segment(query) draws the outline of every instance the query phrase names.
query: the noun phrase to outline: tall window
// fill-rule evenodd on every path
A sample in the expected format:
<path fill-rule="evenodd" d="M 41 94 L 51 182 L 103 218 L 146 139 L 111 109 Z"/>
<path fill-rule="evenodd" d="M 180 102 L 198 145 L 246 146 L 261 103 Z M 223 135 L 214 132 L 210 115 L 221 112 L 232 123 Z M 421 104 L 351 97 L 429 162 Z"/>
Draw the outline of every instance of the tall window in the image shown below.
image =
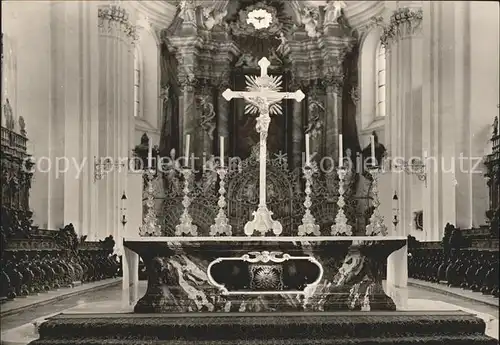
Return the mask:
<path fill-rule="evenodd" d="M 377 93 L 376 97 L 377 103 L 377 117 L 382 117 L 386 115 L 386 54 L 385 47 L 381 44 L 379 44 L 377 51 L 376 67 Z"/>
<path fill-rule="evenodd" d="M 134 52 L 134 116 L 137 117 L 141 115 L 140 112 L 140 101 L 141 103 L 140 94 L 141 81 L 140 79 L 141 75 L 139 50 L 136 48 Z"/>

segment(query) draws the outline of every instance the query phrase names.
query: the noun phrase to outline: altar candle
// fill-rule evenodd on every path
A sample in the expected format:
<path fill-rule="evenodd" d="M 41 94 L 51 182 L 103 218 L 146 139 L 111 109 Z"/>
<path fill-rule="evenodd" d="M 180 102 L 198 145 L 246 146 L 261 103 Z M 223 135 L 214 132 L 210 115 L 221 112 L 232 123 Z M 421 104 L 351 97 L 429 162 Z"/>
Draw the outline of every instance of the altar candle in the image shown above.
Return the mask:
<path fill-rule="evenodd" d="M 188 134 L 186 135 L 185 146 L 185 152 L 186 166 L 190 165 L 189 164 L 189 153 L 190 139 L 190 135 Z"/>
<path fill-rule="evenodd" d="M 152 167 L 152 137 L 149 137 L 148 150 L 148 169 L 151 169 Z"/>
<path fill-rule="evenodd" d="M 371 135 L 371 154 L 372 164 L 376 164 L 375 161 L 375 139 L 374 135 Z"/>
<path fill-rule="evenodd" d="M 224 137 L 222 136 L 220 136 L 220 163 L 221 167 L 224 167 Z"/>
<path fill-rule="evenodd" d="M 342 134 L 339 134 L 339 166 L 342 167 L 343 167 L 343 138 Z"/>
<path fill-rule="evenodd" d="M 309 134 L 306 134 L 305 137 L 305 141 L 306 149 L 305 147 L 306 155 L 306 164 L 308 164 L 310 163 L 309 148 Z"/>

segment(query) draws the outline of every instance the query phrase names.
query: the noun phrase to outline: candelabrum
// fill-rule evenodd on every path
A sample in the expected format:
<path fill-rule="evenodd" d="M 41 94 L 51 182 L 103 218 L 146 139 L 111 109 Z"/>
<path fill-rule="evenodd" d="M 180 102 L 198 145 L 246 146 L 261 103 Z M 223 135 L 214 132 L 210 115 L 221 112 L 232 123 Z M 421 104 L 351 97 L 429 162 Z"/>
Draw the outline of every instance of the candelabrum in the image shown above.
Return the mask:
<path fill-rule="evenodd" d="M 147 210 L 146 215 L 140 228 L 140 236 L 161 236 L 161 230 L 157 222 L 157 216 L 155 210 L 154 191 L 153 184 L 155 173 L 154 169 L 147 169 L 145 172 L 147 183 L 147 198 L 146 202 Z"/>
<path fill-rule="evenodd" d="M 314 173 L 313 167 L 309 163 L 304 166 L 303 170 L 305 181 L 305 200 L 303 204 L 305 207 L 305 213 L 302 219 L 302 224 L 298 228 L 298 235 L 301 236 L 311 235 L 320 236 L 321 234 L 319 225 L 316 224 L 314 216 L 310 213 L 310 208 L 312 205 L 310 194 L 311 195 L 312 178 Z"/>
<path fill-rule="evenodd" d="M 373 179 L 372 185 L 373 205 L 374 209 L 372 214 L 369 220 L 369 223 L 366 228 L 366 235 L 371 236 L 380 236 L 378 235 L 387 236 L 387 228 L 384 222 L 384 218 L 380 212 L 380 204 L 378 192 L 378 180 L 381 173 L 381 169 L 377 166 L 373 166 L 369 168 L 369 172 Z"/>
<path fill-rule="evenodd" d="M 337 171 L 339 179 L 339 197 L 337 202 L 338 210 L 334 223 L 331 227 L 331 234 L 334 236 L 344 235 L 345 236 L 352 236 L 352 226 L 347 223 L 347 218 L 344 211 L 345 203 L 344 195 L 345 191 L 344 184 L 345 178 L 347 174 L 347 169 L 340 165 Z"/>
<path fill-rule="evenodd" d="M 192 219 L 189 213 L 189 207 L 191 203 L 191 200 L 189 196 L 189 184 L 192 174 L 192 170 L 185 166 L 182 170 L 184 181 L 184 187 L 183 191 L 184 195 L 183 199 L 182 204 L 184 208 L 183 212 L 180 218 L 180 224 L 176 226 L 175 236 L 181 236 L 186 235 L 197 236 L 197 226 L 192 223 Z"/>
<path fill-rule="evenodd" d="M 219 211 L 215 219 L 215 224 L 211 225 L 210 230 L 210 236 L 224 235 L 231 236 L 232 234 L 232 227 L 230 224 L 225 212 L 225 208 L 227 204 L 225 198 L 226 189 L 225 188 L 225 178 L 227 173 L 227 169 L 223 167 L 219 167 L 217 170 L 218 175 L 220 179 L 219 188 L 219 199 L 218 201 Z"/>

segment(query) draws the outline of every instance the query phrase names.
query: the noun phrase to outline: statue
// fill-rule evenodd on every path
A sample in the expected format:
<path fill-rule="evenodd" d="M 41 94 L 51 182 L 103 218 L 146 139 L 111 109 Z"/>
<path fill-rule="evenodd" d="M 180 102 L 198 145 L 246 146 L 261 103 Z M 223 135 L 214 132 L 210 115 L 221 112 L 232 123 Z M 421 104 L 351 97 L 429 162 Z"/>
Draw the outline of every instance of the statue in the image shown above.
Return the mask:
<path fill-rule="evenodd" d="M 317 31 L 319 15 L 317 12 L 317 9 L 313 9 L 308 7 L 304 7 L 299 13 L 300 21 L 304 26 L 308 36 L 312 38 L 316 38 L 320 36 L 321 34 Z"/>
<path fill-rule="evenodd" d="M 321 132 L 321 128 L 323 127 L 323 123 L 320 118 L 320 116 L 325 110 L 324 106 L 322 105 L 320 101 L 314 99 L 310 99 L 308 107 L 310 116 L 308 125 L 305 131 L 306 134 L 311 134 L 312 138 L 316 138 Z"/>
<path fill-rule="evenodd" d="M 204 8 L 203 11 L 203 15 L 205 20 L 204 24 L 207 30 L 212 30 L 214 26 L 219 25 L 221 25 L 224 18 L 227 14 L 227 9 L 222 10 L 221 12 L 217 12 L 214 10 L 210 8 Z"/>
<path fill-rule="evenodd" d="M 287 40 L 283 32 L 280 32 L 279 36 L 276 36 L 276 38 L 280 40 L 280 44 L 279 45 L 277 49 L 276 47 L 276 52 L 281 54 L 284 55 L 285 53 L 285 48 L 287 41 Z"/>
<path fill-rule="evenodd" d="M 339 18 L 342 14 L 343 10 L 346 6 L 346 3 L 343 1 L 335 1 L 329 0 L 327 3 L 325 10 L 325 14 L 324 25 L 336 24 Z"/>
<path fill-rule="evenodd" d="M 196 7 L 195 0 L 182 0 L 179 5 L 180 10 L 179 17 L 185 21 L 183 22 L 189 22 L 196 23 L 196 15 L 195 11 Z"/>
<path fill-rule="evenodd" d="M 6 120 L 6 127 L 7 129 L 12 130 L 14 129 L 14 119 L 13 114 L 12 107 L 8 98 L 5 99 L 5 103 L 3 106 L 3 114 Z"/>
<path fill-rule="evenodd" d="M 26 136 L 26 126 L 25 121 L 23 117 L 24 116 L 20 116 L 18 122 L 19 122 L 20 132 L 21 135 Z"/>
<path fill-rule="evenodd" d="M 168 85 L 163 85 L 161 88 L 159 97 L 162 101 L 165 106 L 166 104 L 167 102 L 168 104 L 169 96 L 169 92 L 170 86 Z"/>
<path fill-rule="evenodd" d="M 493 137 L 496 137 L 499 133 L 499 123 L 498 116 L 496 116 L 493 125 Z"/>

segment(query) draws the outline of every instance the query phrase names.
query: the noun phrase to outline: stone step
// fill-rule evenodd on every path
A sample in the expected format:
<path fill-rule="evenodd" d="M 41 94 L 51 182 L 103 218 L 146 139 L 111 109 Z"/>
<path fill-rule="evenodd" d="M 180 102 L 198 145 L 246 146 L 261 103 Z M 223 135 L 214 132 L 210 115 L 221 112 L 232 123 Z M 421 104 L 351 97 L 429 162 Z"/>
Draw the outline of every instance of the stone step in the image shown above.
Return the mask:
<path fill-rule="evenodd" d="M 52 341 L 64 340 L 68 344 L 92 344 L 98 338 L 101 343 L 111 344 L 110 339 L 117 339 L 123 342 L 115 344 L 183 344 L 194 343 L 198 345 L 219 344 L 274 344 L 270 339 L 277 344 L 291 344 L 290 341 L 297 341 L 303 344 L 374 344 L 383 340 L 383 343 L 394 343 L 394 339 L 407 339 L 407 342 L 396 341 L 400 344 L 414 344 L 413 338 L 429 338 L 429 344 L 498 344 L 498 341 L 484 335 L 486 326 L 483 320 L 464 312 L 424 312 L 407 311 L 403 312 L 374 312 L 276 313 L 197 313 L 175 314 L 88 314 L 60 315 L 50 318 L 39 327 L 40 338 L 31 345 L 60 344 Z M 451 342 L 435 342 L 431 339 L 449 338 Z M 366 342 L 370 339 L 377 339 L 377 342 Z M 468 342 L 455 342 L 466 338 Z"/>
<path fill-rule="evenodd" d="M 427 336 L 374 338 L 310 339 L 305 343 L 303 339 L 276 339 L 254 340 L 249 339 L 229 340 L 219 340 L 197 341 L 194 343 L 190 340 L 158 340 L 118 339 L 107 339 L 105 345 L 376 345 L 479 345 L 498 345 L 498 341 L 487 336 L 475 335 L 461 335 L 459 336 Z M 103 345 L 103 338 L 88 338 L 83 340 L 72 340 L 51 339 L 39 340 L 31 343 L 31 345 Z"/>

